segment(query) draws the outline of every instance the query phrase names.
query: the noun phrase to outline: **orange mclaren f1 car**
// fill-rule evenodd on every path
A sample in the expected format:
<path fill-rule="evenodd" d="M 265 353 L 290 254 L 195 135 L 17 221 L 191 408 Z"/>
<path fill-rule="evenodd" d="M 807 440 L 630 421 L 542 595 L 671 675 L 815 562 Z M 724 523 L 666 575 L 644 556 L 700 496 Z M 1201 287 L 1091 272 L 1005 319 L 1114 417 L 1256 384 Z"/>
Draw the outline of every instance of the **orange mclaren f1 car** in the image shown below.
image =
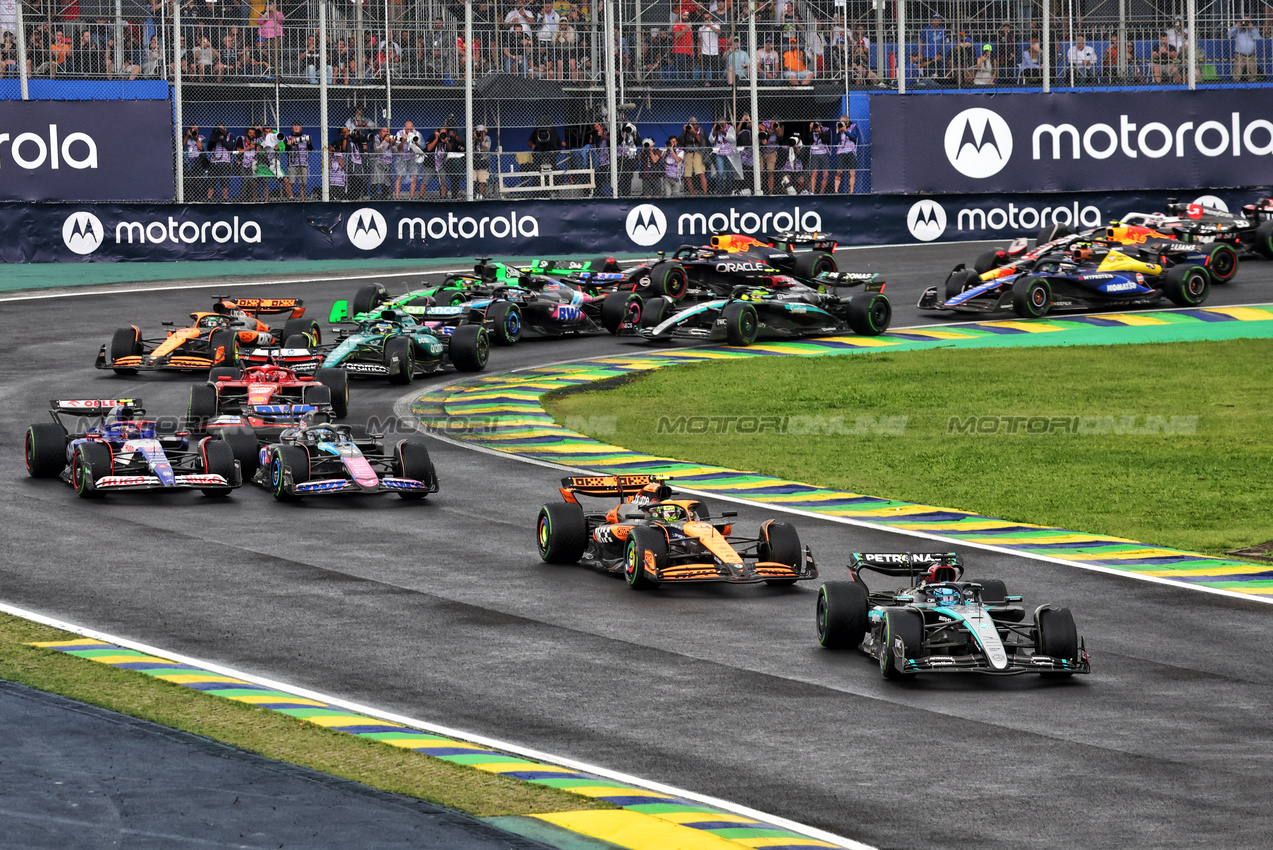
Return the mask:
<path fill-rule="evenodd" d="M 207 370 L 215 366 L 237 366 L 240 345 L 273 346 L 305 348 L 321 343 L 318 321 L 304 318 L 303 302 L 299 299 L 232 299 L 218 296 L 210 312 L 191 312 L 191 326 L 177 329 L 171 321 L 162 324 L 171 328 L 163 338 L 143 338 L 139 326 L 117 329 L 110 342 L 102 346 L 95 362 L 96 368 L 113 370 L 120 375 L 134 374 L 139 371 L 170 370 L 186 371 Z M 288 314 L 283 327 L 272 330 L 259 316 Z"/>
<path fill-rule="evenodd" d="M 786 522 L 764 521 L 756 538 L 734 537 L 728 519 L 737 512 L 725 511 L 714 521 L 702 501 L 680 498 L 660 479 L 646 475 L 564 477 L 560 489 L 564 502 L 546 504 L 539 512 L 536 531 L 539 556 L 549 563 L 581 563 L 606 572 L 623 575 L 630 589 L 644 589 L 666 584 L 709 582 L 788 584 L 818 577 L 812 552 L 801 543 L 795 528 Z M 585 511 L 577 499 L 581 496 L 619 499 L 616 506 L 604 511 Z"/>

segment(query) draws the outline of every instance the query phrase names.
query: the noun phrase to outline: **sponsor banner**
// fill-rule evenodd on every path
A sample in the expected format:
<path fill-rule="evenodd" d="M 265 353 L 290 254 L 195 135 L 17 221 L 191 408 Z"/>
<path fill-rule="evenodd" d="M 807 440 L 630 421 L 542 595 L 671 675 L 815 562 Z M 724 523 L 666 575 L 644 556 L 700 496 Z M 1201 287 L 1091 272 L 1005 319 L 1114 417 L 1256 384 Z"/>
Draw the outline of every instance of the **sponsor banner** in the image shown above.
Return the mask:
<path fill-rule="evenodd" d="M 0 101 L 0 201 L 171 201 L 175 197 L 172 114 L 168 100 L 132 101 L 31 101 Z"/>
<path fill-rule="evenodd" d="M 1037 195 L 827 196 L 797 196 L 613 203 L 606 201 L 548 201 L 536 203 L 413 204 L 97 205 L 0 204 L 0 262 L 28 262 L 228 260 L 321 260 L 467 258 L 483 256 L 548 256 L 572 254 L 672 254 L 682 245 L 703 246 L 712 233 L 737 233 L 766 238 L 787 231 L 819 232 L 847 247 L 1034 236 L 1042 228 L 1056 223 L 1075 229 L 1095 227 L 1128 213 L 1162 211 L 1170 196 L 1166 191 Z M 1179 199 L 1232 210 L 1273 193 L 1268 188 L 1183 195 Z"/>
<path fill-rule="evenodd" d="M 1103 92 L 877 97 L 871 99 L 871 122 L 874 150 L 872 188 L 883 193 L 1036 192 L 1100 190 L 1115 186 L 1125 189 L 1151 189 L 1165 186 L 1238 187 L 1267 182 L 1273 171 L 1273 89 L 1202 90 L 1198 91 Z"/>

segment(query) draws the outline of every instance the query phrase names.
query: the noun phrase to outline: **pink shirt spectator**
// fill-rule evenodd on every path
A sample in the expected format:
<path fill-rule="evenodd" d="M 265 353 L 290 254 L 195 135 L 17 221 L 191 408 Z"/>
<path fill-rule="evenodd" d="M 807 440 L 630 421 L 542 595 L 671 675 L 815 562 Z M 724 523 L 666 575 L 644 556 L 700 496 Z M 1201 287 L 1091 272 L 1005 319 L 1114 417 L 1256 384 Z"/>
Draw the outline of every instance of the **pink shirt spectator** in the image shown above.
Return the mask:
<path fill-rule="evenodd" d="M 282 33 L 282 24 L 284 20 L 284 14 L 278 10 L 271 4 L 261 15 L 257 20 L 258 32 L 260 40 L 268 40 L 280 37 Z"/>

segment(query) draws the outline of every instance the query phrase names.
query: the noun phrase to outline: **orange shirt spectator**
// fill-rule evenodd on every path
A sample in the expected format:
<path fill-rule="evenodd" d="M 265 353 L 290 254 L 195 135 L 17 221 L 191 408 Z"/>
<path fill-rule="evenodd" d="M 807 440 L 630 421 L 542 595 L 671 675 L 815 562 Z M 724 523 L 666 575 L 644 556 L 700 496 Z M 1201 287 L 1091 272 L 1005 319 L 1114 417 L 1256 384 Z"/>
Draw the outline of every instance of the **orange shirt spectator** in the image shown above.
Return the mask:
<path fill-rule="evenodd" d="M 788 49 L 783 55 L 784 78 L 791 82 L 806 85 L 810 84 L 814 75 L 807 67 L 803 52 L 799 47 L 797 39 L 791 37 Z"/>

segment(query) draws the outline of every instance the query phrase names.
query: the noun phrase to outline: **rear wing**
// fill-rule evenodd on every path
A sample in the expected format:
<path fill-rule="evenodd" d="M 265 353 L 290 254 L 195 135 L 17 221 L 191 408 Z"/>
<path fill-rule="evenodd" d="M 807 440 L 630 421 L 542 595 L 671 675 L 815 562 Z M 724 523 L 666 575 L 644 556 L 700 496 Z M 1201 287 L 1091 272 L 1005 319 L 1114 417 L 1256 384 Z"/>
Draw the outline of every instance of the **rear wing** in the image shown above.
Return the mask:
<path fill-rule="evenodd" d="M 855 575 L 863 569 L 890 576 L 907 576 L 914 579 L 923 571 L 933 566 L 954 566 L 962 572 L 962 564 L 957 553 L 952 552 L 940 553 L 872 553 L 850 552 L 848 568 Z"/>
<path fill-rule="evenodd" d="M 654 475 L 630 475 L 609 476 L 575 476 L 562 478 L 560 490 L 566 501 L 577 502 L 577 496 L 583 496 L 603 498 L 608 497 L 615 497 L 622 501 L 648 484 L 661 482 L 664 480 Z"/>
<path fill-rule="evenodd" d="M 142 400 L 135 398 L 128 399 L 86 399 L 64 400 L 50 400 L 51 411 L 62 413 L 69 413 L 89 415 L 107 412 L 116 407 L 125 406 L 136 408 L 142 408 Z"/>
<path fill-rule="evenodd" d="M 834 252 L 838 246 L 838 242 L 819 232 L 785 231 L 769 237 L 773 246 L 780 249 L 795 252 L 798 246 L 807 248 L 815 251 Z"/>
<path fill-rule="evenodd" d="M 833 289 L 862 287 L 865 292 L 882 292 L 885 288 L 887 282 L 876 273 L 832 272 L 823 272 L 818 274 L 814 280 L 820 288 L 824 287 Z"/>
<path fill-rule="evenodd" d="M 303 299 L 272 299 L 250 298 L 236 298 L 228 296 L 216 296 L 215 302 L 225 302 L 234 308 L 254 315 L 290 313 L 292 317 L 298 318 L 304 315 Z"/>

